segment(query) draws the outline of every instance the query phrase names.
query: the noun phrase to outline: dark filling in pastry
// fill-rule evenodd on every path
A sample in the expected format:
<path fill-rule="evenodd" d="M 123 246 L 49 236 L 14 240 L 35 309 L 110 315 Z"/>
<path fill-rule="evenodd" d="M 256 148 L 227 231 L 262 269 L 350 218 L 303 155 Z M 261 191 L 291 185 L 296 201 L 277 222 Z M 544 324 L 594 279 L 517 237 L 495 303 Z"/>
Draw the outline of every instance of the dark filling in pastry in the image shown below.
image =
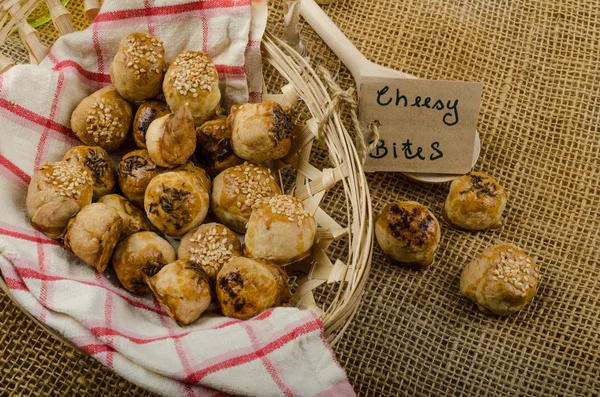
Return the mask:
<path fill-rule="evenodd" d="M 399 240 L 405 241 L 408 245 L 421 247 L 427 243 L 430 233 L 429 229 L 434 221 L 433 217 L 426 212 L 415 208 L 408 210 L 394 203 L 390 209 L 387 218 L 392 235 Z"/>

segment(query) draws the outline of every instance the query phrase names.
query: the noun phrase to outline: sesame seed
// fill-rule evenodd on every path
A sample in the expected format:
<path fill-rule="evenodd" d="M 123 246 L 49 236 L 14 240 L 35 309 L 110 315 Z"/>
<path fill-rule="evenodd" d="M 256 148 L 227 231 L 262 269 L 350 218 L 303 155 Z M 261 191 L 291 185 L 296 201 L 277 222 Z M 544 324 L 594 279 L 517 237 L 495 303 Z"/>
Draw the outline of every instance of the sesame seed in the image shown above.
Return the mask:
<path fill-rule="evenodd" d="M 216 84 L 216 70 L 214 65 L 208 56 L 202 52 L 194 51 L 185 51 L 176 57 L 171 66 L 172 70 L 167 79 L 181 95 L 186 96 L 189 92 L 194 97 L 198 97 L 196 87 L 210 92 Z"/>
<path fill-rule="evenodd" d="M 79 198 L 80 194 L 87 187 L 92 186 L 93 182 L 90 173 L 77 164 L 65 161 L 61 161 L 51 164 L 46 164 L 39 169 L 43 174 L 43 180 L 48 183 L 51 183 L 52 188 L 61 196 L 65 196 Z"/>

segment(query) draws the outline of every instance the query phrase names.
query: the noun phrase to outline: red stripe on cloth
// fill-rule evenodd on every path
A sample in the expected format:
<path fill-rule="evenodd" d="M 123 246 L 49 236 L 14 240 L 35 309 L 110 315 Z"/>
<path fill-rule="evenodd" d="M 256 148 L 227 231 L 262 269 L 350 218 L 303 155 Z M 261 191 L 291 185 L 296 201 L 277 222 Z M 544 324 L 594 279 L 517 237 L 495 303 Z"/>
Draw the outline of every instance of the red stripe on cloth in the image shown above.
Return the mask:
<path fill-rule="evenodd" d="M 63 87 L 64 79 L 64 73 L 59 72 L 56 89 L 54 94 L 49 117 L 53 122 L 56 115 L 56 111 L 61 92 Z M 48 126 L 46 125 L 42 133 L 38 146 L 35 159 L 34 166 L 34 170 L 38 170 L 42 159 L 45 148 L 46 143 L 48 138 L 49 130 Z"/>
<path fill-rule="evenodd" d="M 275 368 L 271 362 L 266 355 L 260 356 L 260 359 L 267 371 L 275 383 L 283 393 L 287 397 L 293 397 L 294 393 L 285 385 L 279 376 Z M 250 339 L 253 348 L 258 349 L 259 345 L 257 336 L 251 326 L 244 322 L 243 321 L 240 325 L 245 329 Z"/>
<path fill-rule="evenodd" d="M 186 381 L 192 383 L 197 383 L 209 374 L 237 366 L 241 365 L 261 357 L 278 349 L 302 335 L 321 329 L 321 322 L 312 320 L 312 321 L 304 324 L 293 329 L 289 332 L 267 344 L 262 348 L 253 352 L 230 358 L 200 370 L 194 372 L 186 378 Z"/>
<path fill-rule="evenodd" d="M 72 278 L 67 278 L 54 276 L 43 274 L 27 267 L 15 267 L 22 278 L 27 278 L 48 281 L 70 281 L 101 288 L 115 294 L 134 307 L 141 308 L 153 312 L 162 316 L 166 316 L 162 309 L 157 309 L 153 307 L 145 305 L 142 303 L 133 299 L 124 293 L 90 281 Z"/>
<path fill-rule="evenodd" d="M 100 44 L 99 35 L 98 25 L 94 22 L 92 25 L 92 40 L 94 49 L 96 53 L 98 69 L 98 72 L 104 74 L 105 72 L 104 62 L 102 54 L 102 49 Z M 97 16 L 96 19 L 97 20 Z"/>
<path fill-rule="evenodd" d="M 0 107 L 9 111 L 9 112 L 31 121 L 41 126 L 46 127 L 60 133 L 64 135 L 72 138 L 74 135 L 71 129 L 54 121 L 42 116 L 27 109 L 17 104 L 11 102 L 3 98 L 0 98 Z"/>
<path fill-rule="evenodd" d="M 5 277 L 4 280 L 9 289 L 14 290 L 28 291 L 28 289 L 26 285 L 20 280 L 13 279 L 11 278 Z"/>
<path fill-rule="evenodd" d="M 153 25 L 152 24 L 152 19 L 151 10 L 153 7 L 153 1 L 149 0 L 144 0 L 144 8 L 146 13 L 147 19 L 148 30 L 150 34 L 150 35 L 155 36 L 155 30 Z"/>
<path fill-rule="evenodd" d="M 109 74 L 92 72 L 83 68 L 80 64 L 72 60 L 64 60 L 64 61 L 57 62 L 53 68 L 54 71 L 61 71 L 64 69 L 73 68 L 81 75 L 86 79 L 101 83 L 110 83 L 111 79 Z"/>
<path fill-rule="evenodd" d="M 116 349 L 114 349 L 108 345 L 104 344 L 89 344 L 87 345 L 81 346 L 82 351 L 83 350 L 90 355 L 95 355 L 100 353 L 109 352 L 114 353 Z"/>
<path fill-rule="evenodd" d="M 205 53 L 209 52 L 208 51 L 208 45 L 209 39 L 208 41 L 209 29 L 206 13 L 204 9 L 200 9 L 200 14 L 202 25 L 202 30 L 203 34 L 202 41 L 202 51 Z"/>
<path fill-rule="evenodd" d="M 112 314 L 113 304 L 112 300 L 113 294 L 109 293 L 106 293 L 105 303 L 104 308 L 105 322 L 108 328 L 112 328 Z M 114 352 L 108 351 L 106 358 L 106 364 L 110 369 L 114 369 L 113 358 L 114 360 Z M 103 284 L 103 278 L 101 274 L 96 273 L 95 277 L 97 282 L 100 284 Z M 111 346 L 114 346 L 114 342 L 112 336 L 108 334 L 106 343 Z"/>
<path fill-rule="evenodd" d="M 0 165 L 1 165 L 11 172 L 28 185 L 31 181 L 31 177 L 16 165 L 1 154 L 0 155 Z"/>
<path fill-rule="evenodd" d="M 189 376 L 191 369 L 185 350 L 182 345 L 180 340 L 174 337 L 173 342 L 176 352 L 184 370 L 186 376 Z M 169 320 L 162 316 L 161 315 L 160 320 L 162 325 L 166 327 L 168 331 L 171 336 L 175 336 L 176 334 L 175 330 L 172 327 L 172 323 L 168 323 L 173 319 Z M 160 307 L 160 304 L 153 294 L 153 301 L 156 307 Z M 190 392 L 186 388 L 186 391 Z"/>
<path fill-rule="evenodd" d="M 97 337 L 117 336 L 125 338 L 130 341 L 137 344 L 146 344 L 163 340 L 168 339 L 178 339 L 186 336 L 190 334 L 191 332 L 184 333 L 175 335 L 166 335 L 158 337 L 149 337 L 145 338 L 139 335 L 133 336 L 129 331 L 129 335 L 122 331 L 117 330 L 114 326 L 112 328 L 104 327 L 91 327 L 90 331 Z"/>
<path fill-rule="evenodd" d="M 245 66 L 233 66 L 222 64 L 216 64 L 215 67 L 218 73 L 221 74 L 226 74 L 237 75 L 244 74 L 246 73 Z"/>
<path fill-rule="evenodd" d="M 2 228 L 0 228 L 0 234 L 19 239 L 33 242 L 41 244 L 48 244 L 52 245 L 61 246 L 61 244 L 53 240 L 48 239 L 40 237 L 28 235 L 23 233 L 13 231 Z"/>
<path fill-rule="evenodd" d="M 114 21 L 119 20 L 136 18 L 148 16 L 160 16 L 185 13 L 194 11 L 218 8 L 235 8 L 243 6 L 247 6 L 251 4 L 251 0 L 242 0 L 234 2 L 229 2 L 224 4 L 221 0 L 214 0 L 210 1 L 199 1 L 177 5 L 173 5 L 154 7 L 147 10 L 146 8 L 122 10 L 101 13 L 94 19 L 94 25 L 109 21 Z"/>

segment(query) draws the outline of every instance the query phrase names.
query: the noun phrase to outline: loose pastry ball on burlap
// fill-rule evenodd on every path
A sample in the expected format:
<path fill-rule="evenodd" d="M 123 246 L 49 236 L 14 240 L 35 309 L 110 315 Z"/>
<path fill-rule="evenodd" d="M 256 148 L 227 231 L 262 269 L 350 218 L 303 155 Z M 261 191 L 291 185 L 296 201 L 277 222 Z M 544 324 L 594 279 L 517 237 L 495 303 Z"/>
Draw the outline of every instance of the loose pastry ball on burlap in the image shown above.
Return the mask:
<path fill-rule="evenodd" d="M 71 217 L 75 216 L 82 208 L 92 202 L 93 190 L 93 180 L 88 170 L 76 163 L 64 161 L 60 161 L 52 164 L 47 163 L 34 173 L 29 184 L 26 201 L 27 210 L 33 227 L 53 239 L 61 238 Z"/>
<path fill-rule="evenodd" d="M 265 198 L 281 194 L 281 190 L 275 179 L 268 168 L 251 164 L 244 164 L 227 169 L 219 174 L 213 181 L 211 200 L 211 207 L 219 222 L 239 233 L 244 233 L 254 205 L 259 201 Z"/>
<path fill-rule="evenodd" d="M 300 200 L 295 197 L 287 195 L 278 195 L 263 200 L 255 205 L 248 222 L 245 237 L 245 254 L 250 257 L 270 260 L 279 265 L 284 265 L 301 259 L 309 255 L 315 237 L 317 225 L 313 216 L 305 210 Z"/>
<path fill-rule="evenodd" d="M 110 194 L 101 197 L 97 202 L 105 204 L 113 208 L 117 211 L 123 222 L 121 233 L 121 238 L 124 238 L 134 233 L 142 231 L 158 231 L 154 226 L 147 218 L 144 212 L 135 206 L 125 198 L 117 194 Z"/>
<path fill-rule="evenodd" d="M 121 40 L 119 47 L 110 67 L 110 74 L 112 83 L 121 96 L 130 101 L 143 101 L 154 97 L 160 94 L 166 66 L 163 43 L 154 37 L 140 32 L 136 32 L 128 35 Z"/>
<path fill-rule="evenodd" d="M 500 227 L 502 223 L 502 214 L 505 208 L 507 200 L 507 196 L 502 188 L 494 178 L 481 172 L 474 171 L 456 179 L 451 183 L 450 190 L 444 205 L 443 216 L 448 222 L 457 227 L 469 230 L 482 230 Z"/>
<path fill-rule="evenodd" d="M 272 262 L 261 259 L 253 259 L 241 257 L 237 257 L 230 260 L 218 273 L 216 289 L 218 298 L 224 315 L 244 320 L 251 318 L 272 307 L 280 306 L 289 301 L 291 297 L 290 289 L 285 272 Z"/>
<path fill-rule="evenodd" d="M 111 152 L 118 148 L 126 139 L 131 124 L 132 116 L 131 106 L 119 94 L 112 86 L 108 86 L 87 97 L 78 105 L 72 114 L 71 121 L 71 128 L 80 140 L 87 145 L 99 146 L 109 152 Z"/>
<path fill-rule="evenodd" d="M 149 292 L 149 288 L 144 279 L 144 275 L 149 276 L 155 275 L 163 266 L 176 260 L 175 252 L 172 246 L 164 239 L 152 232 L 145 231 L 132 234 L 120 242 L 115 249 L 112 259 L 112 265 L 122 286 L 132 293 L 140 295 Z"/>
<path fill-rule="evenodd" d="M 156 164 L 150 156 L 147 150 L 135 150 L 126 154 L 121 160 L 118 166 L 118 179 L 121 190 L 127 199 L 140 208 L 144 208 L 144 202 L 145 192 L 148 185 L 153 178 L 165 170 Z"/>
<path fill-rule="evenodd" d="M 146 190 L 144 204 L 146 213 L 150 221 L 162 232 L 170 236 L 181 236 L 202 222 L 206 216 L 209 206 L 209 195 L 197 177 L 193 173 L 185 171 L 170 171 L 157 176 L 151 181 Z"/>
<path fill-rule="evenodd" d="M 532 258 L 519 248 L 508 244 L 502 244 L 486 248 L 479 257 L 465 266 L 460 281 L 460 293 L 477 304 L 480 310 L 485 313 L 491 313 L 501 316 L 507 316 L 524 308 L 535 296 L 540 279 L 540 274 Z"/>
<path fill-rule="evenodd" d="M 215 282 L 217 274 L 224 264 L 234 257 L 242 256 L 242 248 L 240 240 L 235 233 L 223 225 L 216 223 L 207 223 L 189 231 L 181 240 L 178 251 L 178 259 L 187 258 L 195 264 L 199 266 L 205 271 L 211 282 Z"/>
<path fill-rule="evenodd" d="M 69 249 L 80 259 L 84 262 L 96 268 L 97 272 L 103 272 L 108 264 L 119 238 L 122 224 L 122 220 L 116 210 L 113 208 L 101 203 L 94 203 L 84 207 L 74 218 L 70 220 L 64 238 L 64 244 L 65 248 Z"/>
<path fill-rule="evenodd" d="M 163 91 L 168 105 L 174 112 L 185 104 L 189 104 L 191 112 L 197 124 L 201 124 L 215 114 L 215 110 L 219 104 L 221 97 L 218 82 L 218 74 L 212 61 L 204 52 L 185 50 L 175 58 L 168 69 L 163 82 Z"/>
<path fill-rule="evenodd" d="M 133 135 L 135 143 L 138 148 L 145 149 L 147 148 L 146 143 L 146 133 L 151 123 L 156 119 L 172 113 L 166 102 L 155 100 L 142 103 L 136 112 L 136 113 L 133 119 Z"/>
<path fill-rule="evenodd" d="M 157 273 L 153 276 L 144 276 L 148 285 L 165 311 L 177 324 L 181 326 L 190 324 L 198 319 L 203 312 L 208 308 L 211 302 L 211 290 L 208 277 L 203 270 L 188 259 L 180 259 L 165 266 Z"/>
<path fill-rule="evenodd" d="M 415 268 L 423 268 L 433 264 L 434 255 L 439 245 L 441 233 L 439 223 L 433 214 L 426 207 L 416 202 L 408 201 L 388 204 L 383 210 L 377 219 L 375 225 L 375 233 L 379 245 L 392 261 L 403 265 Z"/>
<path fill-rule="evenodd" d="M 226 118 L 224 118 L 208 121 L 201 125 L 196 127 L 197 141 L 196 151 L 194 156 L 195 162 L 207 172 L 209 176 L 214 177 L 226 169 L 243 163 L 245 161 L 237 156 L 234 152 L 231 146 L 231 132 L 226 123 Z"/>
<path fill-rule="evenodd" d="M 189 157 L 193 154 L 196 146 L 196 135 L 192 115 L 188 106 L 179 107 L 174 113 L 155 119 L 150 125 L 146 134 L 146 146 L 151 157 L 158 165 L 169 168 L 185 163 Z"/>
<path fill-rule="evenodd" d="M 292 126 L 291 112 L 282 108 L 277 102 L 268 101 L 260 103 L 249 103 L 233 106 L 227 120 L 227 124 L 231 132 L 231 141 L 234 152 L 241 158 L 254 163 L 277 159 L 286 155 L 291 148 Z"/>
<path fill-rule="evenodd" d="M 101 197 L 114 191 L 117 181 L 117 174 L 114 166 L 107 152 L 99 146 L 76 146 L 67 151 L 63 157 L 63 161 L 73 162 L 82 166 L 89 172 L 93 179 L 93 200 L 97 200 Z"/>
<path fill-rule="evenodd" d="M 171 169 L 171 171 L 183 171 L 190 172 L 196 176 L 202 185 L 210 195 L 212 188 L 212 183 L 210 178 L 207 174 L 206 171 L 201 168 L 195 166 L 189 161 L 177 167 Z"/>

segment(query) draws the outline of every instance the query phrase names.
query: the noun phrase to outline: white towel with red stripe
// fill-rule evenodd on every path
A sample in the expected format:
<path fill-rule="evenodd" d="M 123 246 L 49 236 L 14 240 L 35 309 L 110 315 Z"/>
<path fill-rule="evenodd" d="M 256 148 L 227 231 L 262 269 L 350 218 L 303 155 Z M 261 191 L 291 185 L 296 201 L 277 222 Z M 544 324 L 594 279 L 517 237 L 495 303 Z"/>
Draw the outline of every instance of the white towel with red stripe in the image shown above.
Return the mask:
<path fill-rule="evenodd" d="M 25 198 L 31 175 L 44 163 L 60 160 L 69 147 L 80 144 L 69 127 L 70 114 L 79 102 L 94 91 L 110 83 L 108 70 L 121 38 L 133 31 L 149 32 L 164 41 L 168 61 L 184 49 L 202 49 L 212 57 L 219 73 L 223 95 L 229 103 L 260 99 L 261 83 L 260 41 L 266 25 L 267 7 L 265 0 L 211 0 L 203 1 L 145 0 L 105 0 L 101 13 L 88 29 L 62 37 L 56 42 L 47 58 L 39 66 L 25 65 L 17 66 L 0 76 L 0 221 L 0 270 L 14 297 L 29 312 L 101 362 L 131 381 L 156 393 L 171 396 L 205 396 L 228 395 L 267 396 L 353 396 L 354 392 L 323 336 L 322 324 L 312 312 L 288 308 L 271 309 L 248 321 L 223 318 L 216 305 L 191 327 L 179 328 L 150 296 L 136 297 L 119 287 L 118 282 L 108 274 L 98 274 L 59 245 L 31 227 L 26 213 Z"/>

